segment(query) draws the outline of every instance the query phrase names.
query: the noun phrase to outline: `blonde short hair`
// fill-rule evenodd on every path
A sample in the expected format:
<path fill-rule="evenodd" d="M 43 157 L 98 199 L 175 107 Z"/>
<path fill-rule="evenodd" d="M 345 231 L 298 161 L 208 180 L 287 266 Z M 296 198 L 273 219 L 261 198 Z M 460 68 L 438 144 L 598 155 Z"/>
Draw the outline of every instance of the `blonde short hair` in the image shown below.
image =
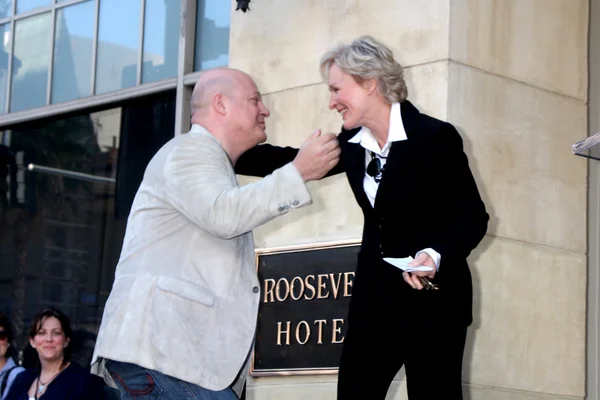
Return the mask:
<path fill-rule="evenodd" d="M 356 39 L 349 44 L 341 44 L 323 55 L 320 62 L 320 70 L 322 78 L 326 81 L 330 66 L 334 63 L 344 72 L 350 75 L 358 82 L 374 78 L 377 82 L 377 88 L 386 101 L 390 103 L 401 102 L 407 98 L 408 92 L 404 78 L 404 72 L 402 66 L 394 59 L 393 52 L 386 46 L 368 35 L 364 35 Z"/>

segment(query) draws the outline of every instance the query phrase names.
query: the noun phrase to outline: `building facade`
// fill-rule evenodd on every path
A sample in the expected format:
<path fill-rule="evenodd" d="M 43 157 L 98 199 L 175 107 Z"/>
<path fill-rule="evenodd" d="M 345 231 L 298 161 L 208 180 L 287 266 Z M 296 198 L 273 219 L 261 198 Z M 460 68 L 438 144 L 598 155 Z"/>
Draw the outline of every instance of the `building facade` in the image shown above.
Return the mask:
<path fill-rule="evenodd" d="M 0 52 L 0 143 L 3 147 L 3 168 L 11 155 L 13 164 L 9 170 L 4 169 L 0 213 L 0 311 L 9 314 L 17 334 L 17 347 L 25 348 L 29 324 L 34 314 L 47 306 L 56 306 L 68 314 L 74 324 L 80 348 L 75 350 L 76 361 L 89 362 L 103 307 L 110 290 L 122 242 L 129 209 L 147 163 L 155 152 L 172 137 L 186 114 L 178 111 L 188 107 L 185 95 L 200 70 L 228 65 L 231 4 L 218 0 L 179 1 L 173 0 L 116 1 L 112 0 L 0 0 L 0 30 L 3 40 Z M 181 34 L 182 19 L 185 23 L 185 35 Z"/>
<path fill-rule="evenodd" d="M 405 68 L 410 100 L 423 112 L 454 124 L 462 135 L 472 170 L 491 217 L 487 235 L 470 258 L 475 293 L 474 323 L 470 330 L 464 360 L 464 392 L 467 399 L 598 399 L 598 276 L 597 272 L 598 176 L 597 165 L 572 155 L 569 146 L 600 127 L 600 91 L 591 70 L 600 66 L 594 45 L 598 0 L 425 0 L 252 0 L 249 13 L 235 12 L 235 2 L 224 0 L 13 0 L 0 0 L 0 26 L 4 39 L 0 62 L 0 141 L 16 155 L 0 217 L 0 311 L 10 313 L 22 345 L 28 321 L 42 307 L 53 304 L 67 311 L 82 338 L 79 358 L 87 360 L 111 284 L 132 199 L 148 159 L 166 140 L 189 129 L 189 97 L 200 70 L 226 65 L 246 71 L 254 77 L 271 112 L 267 128 L 269 143 L 298 146 L 315 128 L 338 132 L 342 119 L 327 108 L 328 92 L 318 73 L 319 56 L 335 44 L 369 33 L 390 46 Z M 314 204 L 271 222 L 255 231 L 257 249 L 361 238 L 362 217 L 343 175 L 310 184 Z M 335 395 L 336 375 L 254 377 L 248 381 L 248 399 L 332 399 Z M 400 371 L 387 398 L 405 399 L 405 378 Z"/>

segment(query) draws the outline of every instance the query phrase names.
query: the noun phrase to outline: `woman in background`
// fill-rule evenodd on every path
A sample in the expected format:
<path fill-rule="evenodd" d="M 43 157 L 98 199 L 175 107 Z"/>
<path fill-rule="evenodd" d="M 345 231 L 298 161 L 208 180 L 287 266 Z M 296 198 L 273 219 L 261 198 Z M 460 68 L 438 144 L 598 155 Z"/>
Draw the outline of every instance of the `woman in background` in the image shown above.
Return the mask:
<path fill-rule="evenodd" d="M 70 361 L 71 349 L 70 343 L 72 332 L 69 321 L 65 314 L 54 308 L 49 308 L 37 314 L 34 319 L 29 332 L 30 344 L 37 352 L 39 359 L 39 368 L 35 370 L 27 370 L 19 374 L 5 400 L 36 400 L 42 398 L 46 400 L 94 400 L 103 398 L 103 382 L 99 377 L 92 375 L 89 371 Z"/>

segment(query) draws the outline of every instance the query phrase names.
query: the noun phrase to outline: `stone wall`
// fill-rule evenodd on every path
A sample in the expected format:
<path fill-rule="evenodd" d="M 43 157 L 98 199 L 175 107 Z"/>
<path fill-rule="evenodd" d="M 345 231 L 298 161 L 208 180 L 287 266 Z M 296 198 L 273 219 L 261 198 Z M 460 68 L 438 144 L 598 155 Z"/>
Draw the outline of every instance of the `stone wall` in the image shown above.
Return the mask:
<path fill-rule="evenodd" d="M 322 54 L 333 45 L 368 33 L 390 46 L 406 69 L 410 100 L 424 112 L 454 124 L 461 133 L 470 164 L 491 217 L 487 236 L 469 258 L 475 287 L 475 321 L 470 331 L 464 362 L 465 397 L 471 399 L 506 399 L 517 400 L 583 398 L 585 391 L 586 208 L 586 165 L 583 159 L 571 155 L 570 145 L 587 135 L 587 56 L 588 2 L 581 0 L 280 0 L 252 0 L 250 13 L 233 12 L 231 25 L 230 66 L 250 73 L 255 79 L 271 112 L 267 129 L 270 143 L 297 146 L 317 128 L 339 132 L 342 118 L 327 108 L 329 92 L 319 77 L 318 62 Z M 361 238 L 362 216 L 344 176 L 340 176 L 309 184 L 315 204 L 275 220 L 254 231 L 257 248 Z M 248 400 L 335 399 L 336 375 L 255 378 L 248 381 Z M 387 398 L 406 399 L 404 373 L 400 371 Z"/>

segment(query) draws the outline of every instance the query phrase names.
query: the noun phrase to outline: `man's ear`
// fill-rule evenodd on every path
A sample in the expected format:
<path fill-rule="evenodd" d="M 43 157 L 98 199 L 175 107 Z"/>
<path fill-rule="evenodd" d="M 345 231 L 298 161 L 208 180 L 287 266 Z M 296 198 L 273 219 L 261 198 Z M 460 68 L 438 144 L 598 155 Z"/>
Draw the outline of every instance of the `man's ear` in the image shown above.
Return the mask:
<path fill-rule="evenodd" d="M 223 94 L 221 93 L 216 93 L 213 97 L 212 105 L 216 112 L 220 114 L 225 115 L 227 110 L 226 109 L 225 98 Z"/>

